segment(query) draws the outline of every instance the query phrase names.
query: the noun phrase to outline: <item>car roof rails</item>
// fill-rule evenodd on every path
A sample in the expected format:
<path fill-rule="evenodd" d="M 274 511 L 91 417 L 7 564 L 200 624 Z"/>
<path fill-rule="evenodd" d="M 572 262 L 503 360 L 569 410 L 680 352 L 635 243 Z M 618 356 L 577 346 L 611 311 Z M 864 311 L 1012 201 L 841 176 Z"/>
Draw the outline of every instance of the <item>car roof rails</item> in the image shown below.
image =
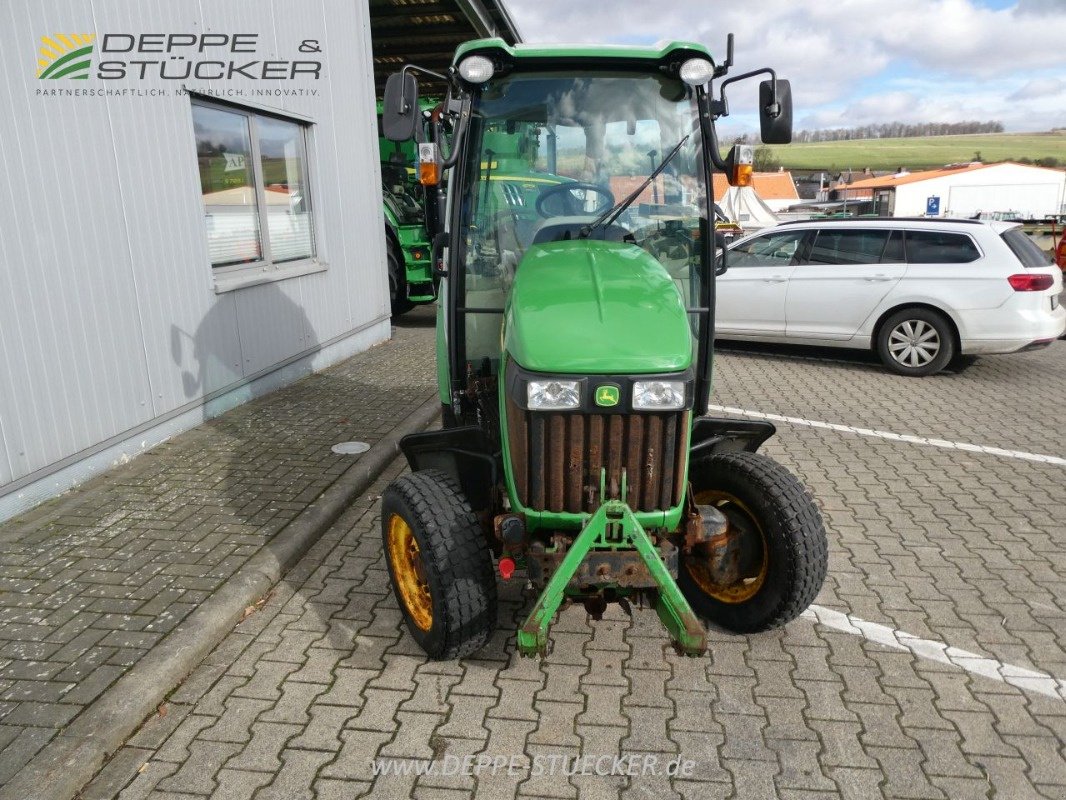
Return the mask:
<path fill-rule="evenodd" d="M 811 223 L 821 224 L 826 223 L 856 222 L 865 224 L 871 222 L 898 223 L 902 222 L 935 223 L 941 224 L 946 222 L 979 225 L 987 224 L 985 220 L 961 218 L 917 217 L 828 217 L 820 219 L 792 220 L 779 223 L 778 227 L 792 225 Z"/>

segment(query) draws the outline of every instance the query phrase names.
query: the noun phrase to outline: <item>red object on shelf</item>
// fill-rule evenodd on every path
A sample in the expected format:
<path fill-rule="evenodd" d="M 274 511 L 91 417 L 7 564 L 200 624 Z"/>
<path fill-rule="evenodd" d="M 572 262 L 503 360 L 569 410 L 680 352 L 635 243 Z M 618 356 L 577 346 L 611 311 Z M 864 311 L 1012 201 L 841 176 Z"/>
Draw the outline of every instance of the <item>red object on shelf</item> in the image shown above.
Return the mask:
<path fill-rule="evenodd" d="M 516 564 L 514 560 L 509 557 L 504 557 L 499 560 L 498 568 L 501 576 L 505 581 L 511 578 L 516 568 Z"/>

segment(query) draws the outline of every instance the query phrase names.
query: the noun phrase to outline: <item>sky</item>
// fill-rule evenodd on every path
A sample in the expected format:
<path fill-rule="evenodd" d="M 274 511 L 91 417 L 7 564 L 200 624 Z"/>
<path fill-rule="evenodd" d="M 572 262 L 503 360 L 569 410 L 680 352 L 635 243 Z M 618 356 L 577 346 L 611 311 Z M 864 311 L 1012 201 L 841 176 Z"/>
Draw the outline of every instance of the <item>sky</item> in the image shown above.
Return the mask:
<path fill-rule="evenodd" d="M 677 39 L 707 44 L 717 61 L 724 57 L 726 33 L 735 33 L 734 74 L 768 65 L 792 83 L 796 129 L 836 128 L 888 122 L 954 122 L 966 120 L 1000 120 L 1008 131 L 1042 131 L 1066 126 L 1066 0 L 504 0 L 526 42 L 588 42 L 646 44 Z M 756 130 L 757 79 L 729 88 L 731 116 L 718 125 L 724 134 Z"/>

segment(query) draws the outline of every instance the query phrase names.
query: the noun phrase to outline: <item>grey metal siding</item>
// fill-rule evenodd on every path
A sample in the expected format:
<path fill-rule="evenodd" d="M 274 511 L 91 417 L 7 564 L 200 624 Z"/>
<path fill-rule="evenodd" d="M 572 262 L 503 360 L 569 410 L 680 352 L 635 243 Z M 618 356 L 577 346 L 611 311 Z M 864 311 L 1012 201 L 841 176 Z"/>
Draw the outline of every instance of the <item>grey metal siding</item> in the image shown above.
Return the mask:
<path fill-rule="evenodd" d="M 13 0 L 0 9 L 0 86 L 9 109 L 0 122 L 0 318 L 0 495 L 15 482 L 45 473 L 58 462 L 204 398 L 389 314 L 380 203 L 368 11 L 366 3 L 278 0 L 268 3 L 77 0 L 59 5 Z M 259 32 L 261 58 L 293 58 L 299 40 L 315 38 L 322 44 L 323 74 L 315 96 L 237 97 L 232 101 L 309 119 L 308 162 L 317 249 L 328 270 L 217 295 L 212 287 L 189 97 L 35 97 L 35 88 L 97 88 L 105 81 L 39 81 L 34 74 L 40 36 L 57 32 Z M 176 87 L 157 78 L 110 82 L 141 89 Z M 287 81 L 255 81 L 256 88 L 286 88 Z"/>

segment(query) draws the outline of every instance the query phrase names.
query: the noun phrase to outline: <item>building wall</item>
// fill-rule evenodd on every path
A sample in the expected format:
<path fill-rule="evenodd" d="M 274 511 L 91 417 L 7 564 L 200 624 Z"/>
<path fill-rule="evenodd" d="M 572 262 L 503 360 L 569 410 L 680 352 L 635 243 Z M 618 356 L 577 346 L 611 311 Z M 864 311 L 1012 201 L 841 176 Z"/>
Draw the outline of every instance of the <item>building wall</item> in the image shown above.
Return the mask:
<path fill-rule="evenodd" d="M 7 108 L 0 118 L 0 481 L 0 520 L 217 412 L 389 337 L 368 5 L 330 0 L 194 1 L 69 0 L 61 3 L 10 0 L 0 13 L 0 88 Z M 258 32 L 258 58 L 294 58 L 300 41 L 318 39 L 323 66 L 320 80 L 183 83 L 193 91 L 210 86 L 317 89 L 313 96 L 232 97 L 233 101 L 309 121 L 308 168 L 318 256 L 325 271 L 217 294 L 209 260 L 189 96 L 44 97 L 34 94 L 40 88 L 98 88 L 107 83 L 143 91 L 173 89 L 178 82 L 159 79 L 48 81 L 35 77 L 40 36 L 63 32 Z"/>
<path fill-rule="evenodd" d="M 970 216 L 978 212 L 1016 211 L 1026 218 L 1037 218 L 1060 213 L 1066 198 L 1066 175 L 1063 171 L 1012 164 L 1001 164 L 899 186 L 895 188 L 895 216 L 925 215 L 928 196 L 939 196 L 941 216 Z"/>

